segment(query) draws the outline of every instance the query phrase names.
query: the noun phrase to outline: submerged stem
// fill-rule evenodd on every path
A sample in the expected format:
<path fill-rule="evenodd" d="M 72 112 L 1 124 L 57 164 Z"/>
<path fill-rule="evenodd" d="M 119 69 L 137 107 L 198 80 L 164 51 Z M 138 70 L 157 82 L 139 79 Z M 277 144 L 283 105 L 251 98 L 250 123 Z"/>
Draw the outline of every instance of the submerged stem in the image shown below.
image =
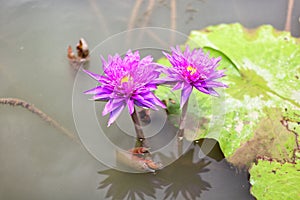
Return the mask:
<path fill-rule="evenodd" d="M 290 33 L 291 29 L 291 24 L 292 12 L 294 4 L 294 0 L 288 0 L 288 5 L 286 18 L 285 27 L 285 31 L 289 31 Z"/>
<path fill-rule="evenodd" d="M 182 140 L 184 135 L 184 130 L 186 122 L 187 112 L 188 105 L 189 99 L 188 99 L 183 106 L 181 115 L 179 123 L 179 129 L 177 133 L 179 141 L 180 140 Z"/>
<path fill-rule="evenodd" d="M 103 15 L 101 9 L 99 8 L 99 4 L 97 4 L 96 0 L 89 0 L 90 8 L 91 6 L 92 11 L 94 11 L 94 13 L 98 18 L 100 23 L 101 29 L 101 31 L 105 33 L 106 36 L 109 36 L 110 34 L 106 21 L 106 20 Z"/>
<path fill-rule="evenodd" d="M 37 115 L 43 120 L 47 122 L 54 127 L 59 130 L 72 140 L 80 144 L 80 143 L 76 137 L 75 138 L 75 134 L 68 130 L 60 124 L 45 113 L 39 109 L 34 106 L 34 105 L 27 102 L 23 100 L 15 98 L 0 98 L 0 104 L 5 104 L 13 106 L 20 106 L 27 109 L 28 110 Z"/>
<path fill-rule="evenodd" d="M 149 0 L 148 6 L 144 14 L 144 20 L 141 26 L 141 28 L 143 28 L 147 26 L 151 15 L 153 10 L 153 8 L 155 4 L 155 0 Z M 142 40 L 144 35 L 145 29 L 141 29 L 140 32 L 139 36 L 137 40 L 139 42 L 136 44 L 140 44 L 141 38 Z"/>
<path fill-rule="evenodd" d="M 171 27 L 170 27 L 172 30 L 176 30 L 176 0 L 171 0 L 171 16 L 170 14 Z M 171 34 L 171 44 L 175 44 L 175 32 L 173 31 Z"/>
<path fill-rule="evenodd" d="M 139 11 L 140 10 L 140 6 L 142 5 L 143 0 L 136 0 L 135 5 L 134 3 L 133 9 L 131 13 L 131 14 L 128 25 L 127 29 L 129 30 L 134 28 L 136 19 Z"/>

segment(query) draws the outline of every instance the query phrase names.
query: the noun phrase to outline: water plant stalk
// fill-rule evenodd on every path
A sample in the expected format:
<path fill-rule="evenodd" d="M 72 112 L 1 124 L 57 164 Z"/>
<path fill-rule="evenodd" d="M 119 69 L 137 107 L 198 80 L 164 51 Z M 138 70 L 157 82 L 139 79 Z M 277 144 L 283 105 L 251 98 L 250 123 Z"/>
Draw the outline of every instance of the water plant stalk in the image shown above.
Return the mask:
<path fill-rule="evenodd" d="M 179 129 L 177 133 L 178 139 L 181 140 L 183 139 L 185 126 L 186 124 L 187 113 L 189 98 L 188 98 L 184 105 L 183 105 L 180 119 L 179 124 Z"/>
<path fill-rule="evenodd" d="M 43 120 L 62 132 L 63 133 L 69 138 L 74 141 L 80 144 L 79 140 L 75 137 L 75 134 L 68 130 L 55 120 L 39 109 L 32 104 L 25 101 L 21 99 L 13 98 L 0 98 L 0 104 L 15 106 L 20 106 L 37 115 Z"/>
<path fill-rule="evenodd" d="M 137 140 L 138 142 L 139 140 L 140 145 L 143 146 L 144 146 L 145 138 L 141 125 L 138 115 L 135 108 L 134 107 L 134 111 L 131 116 L 132 120 L 134 124 Z"/>

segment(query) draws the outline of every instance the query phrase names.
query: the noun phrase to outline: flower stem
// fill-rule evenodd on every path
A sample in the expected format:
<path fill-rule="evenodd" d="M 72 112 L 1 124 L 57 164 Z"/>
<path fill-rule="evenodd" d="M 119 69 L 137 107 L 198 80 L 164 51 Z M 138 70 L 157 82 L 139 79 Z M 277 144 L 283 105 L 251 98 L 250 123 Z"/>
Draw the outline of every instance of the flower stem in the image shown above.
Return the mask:
<path fill-rule="evenodd" d="M 179 129 L 177 133 L 178 139 L 181 140 L 183 139 L 184 133 L 185 124 L 186 124 L 187 111 L 189 99 L 187 99 L 187 100 L 183 106 L 181 115 L 179 123 Z"/>
<path fill-rule="evenodd" d="M 131 116 L 132 120 L 133 121 L 136 133 L 137 140 L 141 142 L 143 145 L 144 140 L 145 142 L 145 137 L 143 133 L 143 130 L 142 130 L 138 115 L 137 114 L 136 109 L 134 109 L 134 111 Z"/>

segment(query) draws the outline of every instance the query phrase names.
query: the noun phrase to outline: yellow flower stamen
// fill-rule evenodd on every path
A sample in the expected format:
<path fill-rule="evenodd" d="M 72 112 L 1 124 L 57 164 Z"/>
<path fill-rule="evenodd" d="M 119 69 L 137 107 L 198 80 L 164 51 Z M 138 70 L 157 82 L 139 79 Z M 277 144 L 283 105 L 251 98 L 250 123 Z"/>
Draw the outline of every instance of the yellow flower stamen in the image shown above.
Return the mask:
<path fill-rule="evenodd" d="M 196 73 L 197 69 L 191 66 L 188 66 L 187 69 L 188 72 L 192 75 Z"/>
<path fill-rule="evenodd" d="M 125 76 L 121 79 L 121 83 L 128 82 L 133 79 L 132 78 L 130 75 L 127 75 Z"/>

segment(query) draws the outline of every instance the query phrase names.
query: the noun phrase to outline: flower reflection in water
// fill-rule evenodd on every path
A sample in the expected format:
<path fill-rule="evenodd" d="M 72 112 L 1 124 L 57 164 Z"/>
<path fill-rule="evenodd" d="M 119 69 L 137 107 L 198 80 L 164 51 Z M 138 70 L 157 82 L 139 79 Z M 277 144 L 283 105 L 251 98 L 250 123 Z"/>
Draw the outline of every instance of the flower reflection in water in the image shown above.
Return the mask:
<path fill-rule="evenodd" d="M 147 197 L 151 197 L 155 199 L 155 193 L 156 189 L 162 189 L 162 185 L 157 178 L 155 174 L 149 173 L 143 174 L 145 173 L 127 173 L 119 171 L 112 169 L 99 172 L 99 174 L 108 176 L 106 179 L 100 182 L 98 189 L 103 189 L 109 187 L 105 197 L 113 200 L 126 199 L 130 199 L 135 200 L 133 199 L 143 200 Z"/>
<path fill-rule="evenodd" d="M 158 173 L 157 178 L 159 178 L 163 185 L 167 185 L 164 191 L 165 194 L 164 199 L 172 198 L 170 199 L 176 199 L 181 192 L 184 199 L 189 200 L 199 198 L 202 192 L 207 190 L 211 187 L 209 183 L 201 179 L 201 174 L 210 171 L 206 168 L 211 162 L 203 160 L 198 160 L 197 162 L 193 162 L 194 150 L 195 149 L 191 149 L 183 156 L 170 165 L 168 166 Z"/>
<path fill-rule="evenodd" d="M 117 199 L 147 199 L 147 197 L 151 197 L 155 199 L 176 199 L 179 195 L 181 193 L 184 199 L 195 199 L 200 197 L 202 192 L 209 189 L 211 187 L 209 183 L 201 179 L 201 174 L 210 171 L 206 167 L 211 163 L 204 160 L 198 160 L 197 162 L 193 162 L 194 149 L 190 149 L 187 153 L 170 165 L 159 171 L 155 174 L 151 173 L 136 174 L 126 173 L 111 169 L 99 172 L 99 174 L 109 176 L 100 182 L 98 189 L 103 189 L 108 187 L 106 194 L 106 198 Z M 163 196 L 157 197 L 155 192 L 159 190 L 163 190 Z"/>

